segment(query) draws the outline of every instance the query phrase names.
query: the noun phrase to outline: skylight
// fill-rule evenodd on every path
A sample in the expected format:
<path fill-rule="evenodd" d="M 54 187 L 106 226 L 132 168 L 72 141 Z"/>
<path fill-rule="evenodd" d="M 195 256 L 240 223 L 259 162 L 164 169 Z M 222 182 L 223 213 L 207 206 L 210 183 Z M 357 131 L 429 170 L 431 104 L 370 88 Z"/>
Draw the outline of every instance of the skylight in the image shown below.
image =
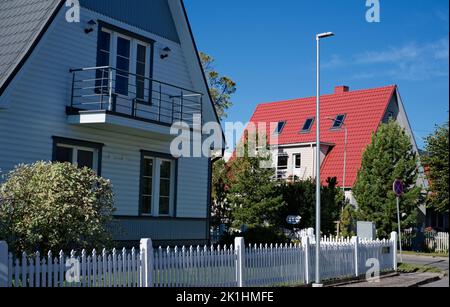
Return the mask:
<path fill-rule="evenodd" d="M 339 129 L 343 126 L 345 121 L 346 115 L 342 114 L 337 116 L 336 117 L 333 123 L 332 129 Z"/>
<path fill-rule="evenodd" d="M 314 123 L 315 119 L 316 118 L 308 118 L 305 122 L 303 126 L 301 131 L 302 133 L 306 133 L 310 132 Z"/>
<path fill-rule="evenodd" d="M 281 134 L 286 124 L 286 121 L 280 121 L 282 122 L 278 122 L 277 127 L 274 133 L 277 134 Z"/>

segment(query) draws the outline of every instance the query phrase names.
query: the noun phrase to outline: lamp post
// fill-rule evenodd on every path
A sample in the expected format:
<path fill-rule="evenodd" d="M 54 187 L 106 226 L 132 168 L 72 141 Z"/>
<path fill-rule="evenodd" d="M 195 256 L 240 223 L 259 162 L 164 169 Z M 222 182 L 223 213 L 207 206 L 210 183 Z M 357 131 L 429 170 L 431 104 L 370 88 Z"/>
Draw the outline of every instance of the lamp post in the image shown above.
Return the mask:
<path fill-rule="evenodd" d="M 316 124 L 317 128 L 316 137 L 316 255 L 315 282 L 314 287 L 321 287 L 320 266 L 320 254 L 321 232 L 321 186 L 320 169 L 321 165 L 320 156 L 321 151 L 320 132 L 320 41 L 321 39 L 334 36 L 333 32 L 327 32 L 316 35 L 317 49 L 317 88 L 316 119 L 317 123 Z"/>

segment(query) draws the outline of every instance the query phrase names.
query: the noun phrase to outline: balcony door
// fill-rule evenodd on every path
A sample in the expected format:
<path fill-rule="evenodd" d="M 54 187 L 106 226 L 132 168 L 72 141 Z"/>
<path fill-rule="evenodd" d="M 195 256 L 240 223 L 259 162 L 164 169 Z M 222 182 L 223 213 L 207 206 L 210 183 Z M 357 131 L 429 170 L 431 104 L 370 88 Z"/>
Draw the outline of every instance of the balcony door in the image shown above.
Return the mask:
<path fill-rule="evenodd" d="M 136 38 L 106 28 L 102 28 L 99 33 L 98 56 L 98 66 L 109 66 L 113 68 L 112 75 L 113 85 L 112 91 L 116 96 L 116 102 L 115 111 L 122 113 L 133 115 L 133 107 L 135 103 L 144 104 L 151 104 L 151 84 L 150 80 L 151 74 L 152 46 L 150 42 L 145 42 Z M 102 87 L 109 89 L 109 85 L 104 85 L 105 79 L 102 83 Z"/>

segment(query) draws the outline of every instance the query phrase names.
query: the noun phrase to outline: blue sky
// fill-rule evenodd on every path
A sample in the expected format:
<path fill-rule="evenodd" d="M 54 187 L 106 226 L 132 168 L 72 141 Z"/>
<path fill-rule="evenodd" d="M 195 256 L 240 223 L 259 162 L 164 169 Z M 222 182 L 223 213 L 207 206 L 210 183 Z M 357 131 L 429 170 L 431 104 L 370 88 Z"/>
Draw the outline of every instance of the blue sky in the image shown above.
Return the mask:
<path fill-rule="evenodd" d="M 233 99 L 235 105 L 228 113 L 228 120 L 247 122 L 258 103 L 315 95 L 315 33 L 330 31 L 336 32 L 336 37 L 323 42 L 322 49 L 322 94 L 331 93 L 335 85 L 348 85 L 353 89 L 366 88 L 397 84 L 403 99 L 419 146 L 423 146 L 423 138 L 434 130 L 435 124 L 441 124 L 448 119 L 449 98 L 449 3 L 445 0 L 380 0 L 381 10 L 381 23 L 367 23 L 365 17 L 367 8 L 365 0 L 281 0 L 277 1 L 259 0 L 185 0 L 187 9 L 199 49 L 215 57 L 217 70 L 235 80 L 239 89 Z"/>

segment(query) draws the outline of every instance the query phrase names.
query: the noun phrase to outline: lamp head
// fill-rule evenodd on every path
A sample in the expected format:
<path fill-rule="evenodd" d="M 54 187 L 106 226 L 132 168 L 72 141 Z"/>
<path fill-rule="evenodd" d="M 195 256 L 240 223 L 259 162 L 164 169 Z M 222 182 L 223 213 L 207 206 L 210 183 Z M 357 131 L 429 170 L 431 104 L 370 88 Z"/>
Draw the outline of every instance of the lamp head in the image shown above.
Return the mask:
<path fill-rule="evenodd" d="M 316 36 L 317 40 L 318 40 L 329 37 L 333 37 L 335 34 L 332 32 L 326 32 L 324 33 L 319 34 Z"/>

